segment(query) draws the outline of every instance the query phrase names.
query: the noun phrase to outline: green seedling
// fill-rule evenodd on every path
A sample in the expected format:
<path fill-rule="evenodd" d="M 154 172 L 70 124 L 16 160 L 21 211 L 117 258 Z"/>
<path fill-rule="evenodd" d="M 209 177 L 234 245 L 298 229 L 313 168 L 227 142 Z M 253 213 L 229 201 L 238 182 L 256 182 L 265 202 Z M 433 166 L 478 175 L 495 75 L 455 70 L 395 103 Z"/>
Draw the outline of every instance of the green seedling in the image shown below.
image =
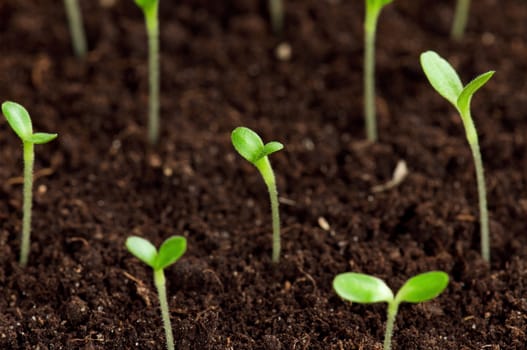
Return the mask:
<path fill-rule="evenodd" d="M 392 290 L 388 287 L 384 281 L 376 277 L 364 274 L 348 272 L 337 275 L 333 281 L 333 288 L 340 297 L 345 300 L 357 303 L 366 304 L 382 302 L 388 303 L 387 314 L 387 320 L 383 350 L 391 350 L 391 340 L 393 328 L 400 303 L 404 302 L 413 303 L 425 302 L 434 298 L 441 294 L 448 284 L 449 278 L 446 273 L 439 271 L 433 271 L 417 275 L 407 280 L 394 297 Z"/>
<path fill-rule="evenodd" d="M 283 0 L 268 0 L 269 10 L 273 31 L 275 35 L 281 35 L 283 30 L 284 14 L 283 4 Z"/>
<path fill-rule="evenodd" d="M 18 103 L 7 101 L 2 104 L 2 111 L 9 125 L 22 141 L 23 145 L 24 176 L 23 193 L 23 206 L 22 235 L 20 257 L 20 264 L 26 267 L 28 259 L 30 244 L 31 218 L 33 177 L 34 155 L 34 145 L 47 143 L 56 138 L 58 134 L 40 133 L 33 133 L 32 121 L 26 109 Z"/>
<path fill-rule="evenodd" d="M 467 139 L 474 159 L 479 200 L 481 244 L 481 252 L 483 259 L 490 262 L 489 229 L 485 182 L 483 165 L 480 150 L 477 132 L 471 115 L 470 106 L 471 100 L 475 92 L 485 85 L 495 72 L 491 71 L 481 74 L 464 87 L 458 75 L 454 69 L 448 62 L 433 51 L 428 51 L 421 54 L 420 59 L 423 70 L 433 88 L 456 108 L 461 117 L 464 126 Z"/>
<path fill-rule="evenodd" d="M 162 318 L 166 337 L 167 349 L 174 350 L 174 341 L 170 318 L 166 292 L 166 282 L 164 273 L 164 269 L 177 261 L 185 253 L 187 246 L 187 242 L 185 238 L 181 236 L 171 236 L 163 242 L 158 251 L 153 244 L 143 238 L 135 236 L 129 236 L 126 241 L 126 246 L 129 252 L 153 269 L 154 281 L 158 294 Z"/>
<path fill-rule="evenodd" d="M 273 240 L 272 261 L 276 263 L 279 262 L 281 245 L 280 240 L 280 222 L 278 206 L 279 206 L 275 177 L 270 163 L 268 157 L 271 154 L 280 150 L 284 147 L 281 143 L 274 141 L 264 144 L 259 135 L 250 129 L 245 127 L 237 127 L 231 134 L 232 143 L 237 152 L 244 158 L 255 166 L 259 171 L 267 187 L 270 197 L 272 216 Z"/>
<path fill-rule="evenodd" d="M 363 78 L 364 88 L 364 112 L 367 140 L 374 142 L 377 140 L 376 110 L 375 107 L 375 40 L 378 18 L 381 11 L 385 6 L 394 0 L 366 0 L 366 10 L 364 26 L 365 43 L 364 54 L 364 74 Z"/>
<path fill-rule="evenodd" d="M 159 136 L 159 93 L 160 89 L 159 70 L 159 33 L 158 14 L 159 0 L 135 0 L 135 2 L 142 10 L 145 17 L 146 28 L 148 37 L 149 53 L 149 103 L 148 126 L 148 137 L 151 144 L 156 144 Z"/>
<path fill-rule="evenodd" d="M 64 0 L 64 5 L 66 10 L 72 42 L 73 48 L 76 55 L 81 58 L 86 55 L 87 47 L 83 23 L 82 14 L 79 7 L 78 0 Z"/>
<path fill-rule="evenodd" d="M 468 16 L 470 7 L 470 0 L 457 0 L 456 8 L 454 16 L 454 19 L 451 30 L 451 37 L 455 40 L 461 40 L 464 34 L 466 25 L 468 20 Z"/>

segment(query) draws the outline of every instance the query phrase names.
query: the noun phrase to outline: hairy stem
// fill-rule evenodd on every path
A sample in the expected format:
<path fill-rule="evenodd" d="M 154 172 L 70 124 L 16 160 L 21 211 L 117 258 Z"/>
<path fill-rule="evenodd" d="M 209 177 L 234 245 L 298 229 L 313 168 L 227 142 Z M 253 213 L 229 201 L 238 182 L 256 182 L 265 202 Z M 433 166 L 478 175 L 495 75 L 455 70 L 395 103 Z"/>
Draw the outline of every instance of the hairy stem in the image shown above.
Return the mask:
<path fill-rule="evenodd" d="M 167 299 L 166 292 L 166 283 L 164 273 L 162 268 L 158 270 L 154 270 L 154 282 L 157 289 L 160 304 L 161 314 L 165 331 L 167 347 L 168 350 L 174 350 L 174 341 Z"/>
<path fill-rule="evenodd" d="M 72 41 L 73 48 L 75 53 L 77 57 L 83 57 L 86 55 L 87 47 L 83 23 L 82 14 L 79 7 L 78 0 L 64 0 L 64 3 L 68 20 Z"/>
<path fill-rule="evenodd" d="M 377 140 L 376 110 L 375 105 L 375 39 L 378 16 L 379 12 L 367 9 L 364 27 L 364 73 L 363 77 L 364 91 L 364 113 L 366 133 L 368 140 L 374 142 Z"/>
<path fill-rule="evenodd" d="M 481 154 L 478 142 L 472 142 L 470 146 L 474 160 L 477 182 L 478 195 L 479 201 L 480 223 L 481 247 L 481 253 L 484 260 L 490 263 L 490 254 L 489 229 L 488 212 L 486 194 L 486 188 L 484 175 L 484 171 Z"/>
<path fill-rule="evenodd" d="M 453 23 L 451 30 L 451 37 L 455 40 L 461 40 L 464 34 L 466 25 L 468 20 L 468 16 L 470 5 L 470 0 L 457 0 L 456 8 Z"/>
<path fill-rule="evenodd" d="M 158 16 L 158 5 L 156 4 L 149 12 L 145 13 L 147 28 L 149 52 L 148 64 L 149 68 L 149 103 L 148 126 L 148 137 L 151 144 L 156 144 L 159 137 L 159 111 L 160 107 L 159 98 L 160 91 L 159 66 L 159 39 Z"/>
<path fill-rule="evenodd" d="M 34 160 L 34 144 L 30 142 L 23 142 L 24 175 L 23 196 L 23 211 L 22 234 L 20 256 L 20 263 L 22 267 L 27 265 L 30 246 L 31 219 L 32 203 L 33 172 Z"/>
<path fill-rule="evenodd" d="M 384 350 L 390 350 L 391 348 L 391 340 L 396 317 L 398 309 L 398 303 L 395 301 L 393 301 L 388 304 L 387 319 L 383 349 Z"/>

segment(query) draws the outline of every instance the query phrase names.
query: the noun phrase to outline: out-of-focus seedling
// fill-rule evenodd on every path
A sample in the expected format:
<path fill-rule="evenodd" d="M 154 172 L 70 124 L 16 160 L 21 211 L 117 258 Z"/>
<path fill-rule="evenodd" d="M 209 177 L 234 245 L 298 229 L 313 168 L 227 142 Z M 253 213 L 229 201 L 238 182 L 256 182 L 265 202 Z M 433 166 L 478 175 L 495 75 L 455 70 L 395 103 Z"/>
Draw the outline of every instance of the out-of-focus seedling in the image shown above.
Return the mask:
<path fill-rule="evenodd" d="M 187 246 L 187 242 L 185 238 L 181 236 L 172 236 L 165 240 L 160 247 L 158 252 L 154 245 L 147 240 L 137 236 L 129 236 L 126 241 L 126 246 L 130 253 L 149 266 L 153 269 L 154 277 L 154 283 L 158 292 L 159 301 L 166 337 L 167 349 L 174 350 L 174 341 L 170 318 L 166 292 L 166 282 L 164 273 L 164 269 L 177 261 L 185 253 Z"/>
<path fill-rule="evenodd" d="M 448 284 L 449 278 L 446 273 L 439 271 L 433 271 L 417 275 L 407 280 L 394 297 L 392 290 L 388 287 L 384 281 L 376 277 L 364 274 L 350 272 L 337 275 L 333 281 L 333 287 L 336 292 L 341 298 L 352 302 L 365 304 L 383 302 L 388 303 L 386 329 L 383 350 L 391 350 L 391 340 L 393 328 L 400 303 L 404 302 L 413 303 L 425 302 L 434 298 L 441 294 Z"/>
<path fill-rule="evenodd" d="M 456 8 L 453 22 L 451 30 L 451 37 L 455 40 L 460 40 L 463 38 L 466 26 L 468 20 L 470 5 L 470 0 L 457 0 Z"/>
<path fill-rule="evenodd" d="M 268 157 L 271 154 L 280 150 L 284 147 L 281 143 L 274 141 L 264 144 L 259 135 L 249 128 L 243 127 L 237 127 L 231 134 L 232 143 L 237 152 L 244 158 L 255 166 L 259 171 L 267 187 L 270 198 L 272 215 L 273 237 L 272 261 L 276 263 L 279 261 L 281 245 L 280 240 L 280 222 L 278 206 L 279 206 L 275 177 L 270 163 Z"/>
<path fill-rule="evenodd" d="M 492 77 L 495 72 L 491 71 L 482 74 L 475 78 L 464 87 L 457 73 L 450 64 L 436 53 L 432 51 L 428 51 L 421 54 L 420 59 L 423 70 L 433 88 L 456 108 L 460 115 L 465 129 L 467 139 L 471 149 L 474 160 L 477 182 L 479 201 L 481 242 L 481 253 L 483 258 L 488 262 L 490 261 L 489 227 L 484 172 L 478 137 L 476 129 L 471 115 L 470 106 L 471 100 L 475 92 L 479 90 Z"/>
<path fill-rule="evenodd" d="M 75 53 L 77 57 L 82 58 L 86 55 L 87 47 L 82 17 L 82 14 L 79 7 L 78 0 L 64 0 L 65 9 L 68 20 L 70 33 L 71 34 L 72 44 Z"/>
<path fill-rule="evenodd" d="M 149 103 L 148 126 L 148 139 L 152 145 L 157 143 L 159 135 L 159 93 L 160 89 L 159 68 L 159 29 L 158 16 L 159 0 L 135 0 L 135 2 L 142 10 L 144 14 L 148 38 L 149 56 L 148 63 L 149 61 Z"/>
<path fill-rule="evenodd" d="M 283 0 L 268 0 L 269 10 L 271 21 L 272 28 L 275 35 L 281 35 L 283 30 L 284 16 L 284 9 Z"/>
<path fill-rule="evenodd" d="M 364 56 L 364 73 L 363 80 L 364 86 L 364 114 L 367 139 L 373 142 L 377 141 L 377 133 L 375 101 L 375 40 L 378 18 L 382 8 L 394 0 L 366 0 L 365 5 L 366 10 L 364 26 L 365 39 Z"/>
<path fill-rule="evenodd" d="M 33 133 L 32 122 L 28 112 L 25 108 L 18 103 L 7 101 L 2 104 L 2 111 L 7 120 L 9 125 L 22 141 L 23 145 L 24 176 L 23 193 L 23 210 L 22 233 L 20 256 L 20 264 L 25 267 L 27 264 L 30 246 L 31 218 L 33 177 L 34 155 L 34 145 L 46 143 L 56 138 L 58 134 L 40 133 Z"/>

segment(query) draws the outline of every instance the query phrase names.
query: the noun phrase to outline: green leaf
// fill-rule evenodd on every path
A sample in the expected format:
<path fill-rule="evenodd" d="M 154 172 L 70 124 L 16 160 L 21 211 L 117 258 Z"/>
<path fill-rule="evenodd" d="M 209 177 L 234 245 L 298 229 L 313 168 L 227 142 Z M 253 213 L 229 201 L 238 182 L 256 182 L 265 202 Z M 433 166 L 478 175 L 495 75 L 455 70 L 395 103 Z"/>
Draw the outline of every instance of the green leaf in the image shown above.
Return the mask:
<path fill-rule="evenodd" d="M 283 144 L 279 143 L 281 142 L 271 141 L 265 145 L 262 152 L 264 156 L 267 156 L 280 150 L 284 148 Z"/>
<path fill-rule="evenodd" d="M 364 274 L 348 272 L 337 275 L 333 281 L 333 288 L 340 297 L 346 300 L 359 303 L 366 303 L 389 302 L 393 301 L 393 293 L 390 288 L 386 285 L 384 281 L 376 277 Z"/>
<path fill-rule="evenodd" d="M 157 0 L 134 0 L 135 2 L 143 11 L 147 12 L 159 1 Z"/>
<path fill-rule="evenodd" d="M 401 287 L 396 296 L 396 300 L 399 302 L 404 302 L 417 303 L 426 301 L 435 298 L 445 289 L 449 282 L 449 278 L 447 274 L 441 271 L 431 271 L 433 272 L 422 273 L 411 278 Z"/>
<path fill-rule="evenodd" d="M 232 143 L 234 147 L 240 155 L 253 164 L 265 155 L 263 153 L 264 146 L 263 142 L 259 135 L 250 129 L 245 127 L 237 127 L 232 131 L 231 138 Z"/>
<path fill-rule="evenodd" d="M 9 101 L 7 101 L 2 104 L 2 111 L 13 131 L 25 142 L 33 133 L 32 124 L 29 114 L 25 108 L 21 105 L 17 103 Z"/>
<path fill-rule="evenodd" d="M 421 65 L 424 72 L 433 88 L 442 96 L 455 106 L 457 109 L 457 101 L 463 89 L 462 83 L 458 75 L 452 66 L 448 62 L 433 51 L 428 51 L 421 54 L 420 59 Z"/>
<path fill-rule="evenodd" d="M 29 142 L 36 144 L 44 144 L 49 142 L 57 138 L 58 134 L 54 133 L 53 134 L 49 133 L 35 133 L 31 135 L 24 141 Z"/>
<path fill-rule="evenodd" d="M 185 253 L 187 246 L 187 242 L 185 238 L 181 236 L 173 236 L 166 239 L 161 246 L 157 257 L 155 263 L 155 270 L 163 269 L 170 265 L 174 263 Z"/>
<path fill-rule="evenodd" d="M 470 104 L 472 97 L 476 91 L 486 84 L 489 79 L 494 75 L 495 71 L 490 71 L 480 75 L 472 80 L 471 82 L 466 85 L 459 96 L 457 100 L 457 106 L 460 111 L 462 115 L 466 115 L 470 108 Z"/>
<path fill-rule="evenodd" d="M 126 246 L 130 253 L 131 253 L 140 260 L 154 269 L 156 265 L 156 259 L 158 254 L 156 249 L 154 245 L 147 240 L 143 238 L 136 236 L 129 236 L 126 241 Z"/>

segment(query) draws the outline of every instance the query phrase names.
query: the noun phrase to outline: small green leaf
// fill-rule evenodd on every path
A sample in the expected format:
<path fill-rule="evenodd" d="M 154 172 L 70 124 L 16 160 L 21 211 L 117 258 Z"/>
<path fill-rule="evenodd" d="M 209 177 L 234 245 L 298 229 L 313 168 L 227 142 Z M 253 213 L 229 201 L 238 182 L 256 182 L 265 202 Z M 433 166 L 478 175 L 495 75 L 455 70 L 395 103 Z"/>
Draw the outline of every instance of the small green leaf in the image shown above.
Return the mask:
<path fill-rule="evenodd" d="M 248 128 L 244 127 L 238 127 L 232 131 L 231 137 L 232 143 L 234 147 L 240 155 L 253 164 L 265 155 L 263 153 L 264 146 L 263 142 L 259 135 L 252 130 Z"/>
<path fill-rule="evenodd" d="M 438 296 L 445 289 L 449 282 L 449 278 L 447 274 L 441 271 L 430 271 L 432 272 L 422 273 L 411 278 L 401 287 L 396 296 L 396 300 L 399 302 L 404 302 L 417 303 L 430 300 Z"/>
<path fill-rule="evenodd" d="M 460 111 L 462 115 L 466 115 L 470 108 L 470 104 L 472 97 L 476 91 L 478 91 L 481 87 L 485 85 L 490 78 L 494 75 L 495 71 L 491 71 L 484 73 L 475 78 L 463 88 L 463 89 L 457 100 L 457 106 Z"/>
<path fill-rule="evenodd" d="M 155 263 L 155 270 L 163 269 L 170 265 L 174 263 L 185 253 L 187 246 L 187 242 L 185 238 L 181 236 L 173 236 L 166 239 L 161 246 L 157 257 Z"/>
<path fill-rule="evenodd" d="M 433 88 L 442 96 L 450 102 L 457 108 L 457 101 L 463 89 L 462 83 L 458 75 L 452 66 L 448 62 L 433 51 L 428 51 L 421 54 L 420 59 L 421 65 L 424 72 Z"/>
<path fill-rule="evenodd" d="M 279 142 L 275 141 L 271 141 L 265 145 L 262 152 L 264 156 L 267 156 L 280 150 L 284 148 L 283 144 L 282 144 Z"/>
<path fill-rule="evenodd" d="M 130 253 L 131 253 L 140 260 L 154 269 L 156 265 L 156 259 L 158 254 L 156 249 L 154 245 L 147 240 L 143 238 L 136 236 L 129 236 L 126 241 L 126 246 Z"/>
<path fill-rule="evenodd" d="M 54 133 L 55 134 L 47 133 L 35 133 L 31 135 L 24 141 L 29 142 L 36 144 L 44 144 L 49 142 L 57 138 L 58 134 Z"/>
<path fill-rule="evenodd" d="M 13 131 L 24 141 L 32 135 L 33 131 L 32 127 L 32 123 L 29 114 L 25 108 L 21 105 L 15 102 L 7 101 L 2 104 L 2 111 Z"/>
<path fill-rule="evenodd" d="M 333 288 L 340 297 L 346 300 L 359 303 L 366 303 L 389 302 L 393 301 L 393 293 L 390 288 L 386 285 L 384 281 L 376 277 L 364 274 L 348 272 L 337 275 L 333 281 Z"/>

